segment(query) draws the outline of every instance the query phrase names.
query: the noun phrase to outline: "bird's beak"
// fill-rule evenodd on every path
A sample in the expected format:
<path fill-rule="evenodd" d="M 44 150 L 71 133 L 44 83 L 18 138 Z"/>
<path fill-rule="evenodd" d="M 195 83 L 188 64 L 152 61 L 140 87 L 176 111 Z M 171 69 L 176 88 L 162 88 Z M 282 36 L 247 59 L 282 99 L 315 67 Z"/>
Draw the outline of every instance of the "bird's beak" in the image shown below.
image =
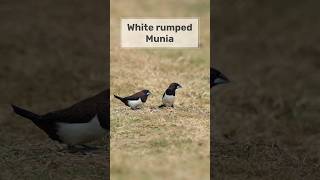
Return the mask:
<path fill-rule="evenodd" d="M 223 84 L 231 82 L 230 81 L 227 77 L 221 74 L 220 75 L 220 76 L 214 80 L 214 84 Z"/>
<path fill-rule="evenodd" d="M 153 94 L 150 92 L 147 93 L 148 96 Z"/>
<path fill-rule="evenodd" d="M 180 85 L 179 84 L 178 89 L 183 87 Z"/>

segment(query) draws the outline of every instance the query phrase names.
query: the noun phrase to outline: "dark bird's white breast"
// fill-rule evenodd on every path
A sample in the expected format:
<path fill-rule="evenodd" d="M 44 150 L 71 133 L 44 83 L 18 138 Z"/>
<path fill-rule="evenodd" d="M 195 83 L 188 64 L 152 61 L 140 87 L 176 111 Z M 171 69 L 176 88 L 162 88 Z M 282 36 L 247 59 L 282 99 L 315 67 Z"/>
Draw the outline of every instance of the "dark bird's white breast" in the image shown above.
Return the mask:
<path fill-rule="evenodd" d="M 70 145 L 74 145 L 89 142 L 102 137 L 106 134 L 106 130 L 101 127 L 99 121 L 97 114 L 93 119 L 86 123 L 57 123 L 58 127 L 57 134 L 61 140 L 65 143 Z"/>
<path fill-rule="evenodd" d="M 128 100 L 128 104 L 132 109 L 136 109 L 141 107 L 143 104 L 142 100 L 141 99 L 140 97 L 138 100 Z"/>
<path fill-rule="evenodd" d="M 168 95 L 166 94 L 164 95 L 162 100 L 164 105 L 167 106 L 172 106 L 173 105 L 175 100 L 175 96 L 171 95 Z"/>

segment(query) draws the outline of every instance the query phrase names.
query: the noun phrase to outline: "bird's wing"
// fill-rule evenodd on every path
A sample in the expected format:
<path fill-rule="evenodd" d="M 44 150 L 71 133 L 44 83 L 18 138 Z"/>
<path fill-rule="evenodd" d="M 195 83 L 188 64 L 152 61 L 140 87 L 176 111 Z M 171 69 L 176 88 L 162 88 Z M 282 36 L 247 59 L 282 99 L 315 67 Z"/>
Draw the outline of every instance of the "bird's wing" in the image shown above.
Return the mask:
<path fill-rule="evenodd" d="M 48 113 L 42 116 L 43 120 L 55 122 L 77 123 L 86 123 L 88 122 L 101 111 L 100 108 L 101 104 L 105 104 L 109 102 L 108 95 L 109 97 L 109 91 L 107 90 L 95 96 L 86 99 L 68 108 Z"/>
<path fill-rule="evenodd" d="M 124 98 L 126 100 L 137 100 L 141 97 L 133 96 L 129 96 Z"/>
<path fill-rule="evenodd" d="M 144 96 L 143 92 L 138 92 L 130 96 L 125 97 L 124 99 L 127 100 L 138 100 L 138 99 L 143 97 Z"/>
<path fill-rule="evenodd" d="M 44 115 L 43 114 L 43 119 L 47 121 L 57 122 L 74 123 L 86 123 L 90 121 L 96 114 L 96 105 L 82 105 L 81 107 L 77 107 L 77 105 L 76 105 L 69 108 L 61 110 L 48 113 Z"/>
<path fill-rule="evenodd" d="M 99 103 L 97 107 L 98 113 L 98 117 L 101 127 L 108 130 L 110 129 L 110 104 L 108 100 L 106 103 Z"/>

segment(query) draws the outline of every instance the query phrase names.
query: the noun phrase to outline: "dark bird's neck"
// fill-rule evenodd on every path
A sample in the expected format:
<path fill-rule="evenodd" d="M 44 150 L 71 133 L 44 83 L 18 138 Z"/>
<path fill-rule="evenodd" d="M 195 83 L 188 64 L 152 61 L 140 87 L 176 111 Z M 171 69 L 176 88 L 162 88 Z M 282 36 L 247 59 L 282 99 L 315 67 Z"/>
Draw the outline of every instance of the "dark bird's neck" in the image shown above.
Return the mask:
<path fill-rule="evenodd" d="M 145 95 L 141 97 L 141 101 L 145 103 L 148 97 L 149 96 Z"/>
<path fill-rule="evenodd" d="M 176 89 L 174 88 L 168 88 L 165 93 L 168 95 L 172 95 L 175 96 L 175 93 Z"/>

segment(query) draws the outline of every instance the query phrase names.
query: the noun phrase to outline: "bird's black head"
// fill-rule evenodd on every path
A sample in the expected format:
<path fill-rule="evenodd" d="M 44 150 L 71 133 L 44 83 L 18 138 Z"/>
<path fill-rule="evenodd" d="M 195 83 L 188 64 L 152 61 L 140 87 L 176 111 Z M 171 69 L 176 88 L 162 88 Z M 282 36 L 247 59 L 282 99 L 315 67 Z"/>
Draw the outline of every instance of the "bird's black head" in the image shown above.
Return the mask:
<path fill-rule="evenodd" d="M 146 96 L 152 95 L 150 94 L 152 93 L 148 90 L 142 90 L 143 94 Z"/>
<path fill-rule="evenodd" d="M 168 89 L 172 89 L 175 90 L 183 87 L 179 84 L 177 83 L 171 83 L 168 88 Z"/>
<path fill-rule="evenodd" d="M 229 79 L 227 77 L 217 70 L 213 68 L 210 68 L 210 87 L 212 87 L 216 85 L 221 84 L 228 83 L 229 81 Z"/>

